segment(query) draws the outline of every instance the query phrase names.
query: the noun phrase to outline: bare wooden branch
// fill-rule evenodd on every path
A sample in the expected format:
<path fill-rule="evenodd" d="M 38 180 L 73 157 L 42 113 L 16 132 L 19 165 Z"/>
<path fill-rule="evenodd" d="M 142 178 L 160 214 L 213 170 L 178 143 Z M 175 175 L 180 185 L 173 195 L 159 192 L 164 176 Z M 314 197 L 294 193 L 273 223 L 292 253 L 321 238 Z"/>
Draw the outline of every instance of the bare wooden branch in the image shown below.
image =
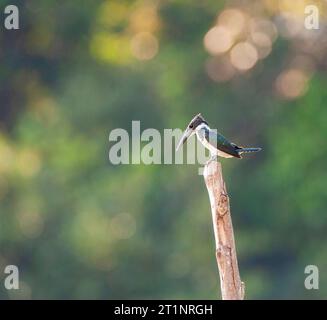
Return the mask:
<path fill-rule="evenodd" d="M 244 284 L 240 278 L 237 259 L 231 215 L 230 213 L 229 198 L 226 189 L 225 183 L 223 179 L 221 164 L 213 159 L 207 163 L 204 169 L 204 177 L 210 199 L 216 247 L 216 258 L 220 276 L 221 294 L 223 300 L 244 300 Z"/>

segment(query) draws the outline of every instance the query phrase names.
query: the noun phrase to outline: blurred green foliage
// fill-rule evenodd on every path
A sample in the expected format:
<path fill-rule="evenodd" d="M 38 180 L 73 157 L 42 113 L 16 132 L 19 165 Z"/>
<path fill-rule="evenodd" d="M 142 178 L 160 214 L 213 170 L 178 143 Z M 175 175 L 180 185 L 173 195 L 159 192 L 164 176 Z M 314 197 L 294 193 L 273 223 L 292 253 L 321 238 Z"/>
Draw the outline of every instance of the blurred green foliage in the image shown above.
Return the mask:
<path fill-rule="evenodd" d="M 268 55 L 244 72 L 237 71 L 238 61 L 234 61 L 233 76 L 221 79 L 212 66 L 229 56 L 226 51 L 223 58 L 211 57 L 207 50 L 213 44 L 204 42 L 205 36 L 229 1 L 119 1 L 107 0 L 85 1 L 9 1 L 20 9 L 20 30 L 10 31 L 1 28 L 0 104 L 0 275 L 7 264 L 16 264 L 20 270 L 21 289 L 17 291 L 0 290 L 0 298 L 98 299 L 142 298 L 214 299 L 219 296 L 219 280 L 215 258 L 209 199 L 202 177 L 197 174 L 198 166 L 164 165 L 136 165 L 112 166 L 108 159 L 108 133 L 115 128 L 131 129 L 131 120 L 140 120 L 143 128 L 183 128 L 196 113 L 201 112 L 211 125 L 239 144 L 263 146 L 263 153 L 240 160 L 222 160 L 226 182 L 229 191 L 242 280 L 246 283 L 246 299 L 327 298 L 327 265 L 326 236 L 327 182 L 326 159 L 327 110 L 324 102 L 327 98 L 326 55 L 325 36 L 306 51 L 302 51 L 300 38 L 281 32 L 271 47 Z M 288 1 L 253 1 L 249 2 L 234 1 L 234 6 L 248 17 L 255 16 L 271 21 L 286 10 L 301 10 L 295 5 L 287 7 Z M 320 289 L 308 291 L 304 287 L 304 267 L 314 263 L 320 268 Z M 314 63 L 308 73 L 292 63 L 299 55 Z M 8 1 L 0 1 L 2 8 Z"/>

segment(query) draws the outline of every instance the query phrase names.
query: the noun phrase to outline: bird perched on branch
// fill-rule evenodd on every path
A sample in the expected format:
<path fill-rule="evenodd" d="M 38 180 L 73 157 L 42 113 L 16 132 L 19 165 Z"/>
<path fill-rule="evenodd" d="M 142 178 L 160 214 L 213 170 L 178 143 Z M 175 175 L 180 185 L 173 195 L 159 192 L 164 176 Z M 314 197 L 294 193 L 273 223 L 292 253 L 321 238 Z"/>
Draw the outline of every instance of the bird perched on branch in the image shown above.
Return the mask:
<path fill-rule="evenodd" d="M 216 158 L 218 156 L 226 158 L 230 158 L 234 157 L 239 158 L 243 158 L 240 156 L 244 153 L 260 152 L 261 148 L 256 148 L 240 147 L 226 139 L 226 138 L 215 130 L 211 129 L 206 121 L 201 114 L 197 114 L 191 121 L 185 131 L 182 137 L 177 146 L 176 151 L 186 142 L 188 138 L 194 134 L 196 134 L 198 139 L 203 145 L 206 148 L 210 151 L 212 158 Z"/>

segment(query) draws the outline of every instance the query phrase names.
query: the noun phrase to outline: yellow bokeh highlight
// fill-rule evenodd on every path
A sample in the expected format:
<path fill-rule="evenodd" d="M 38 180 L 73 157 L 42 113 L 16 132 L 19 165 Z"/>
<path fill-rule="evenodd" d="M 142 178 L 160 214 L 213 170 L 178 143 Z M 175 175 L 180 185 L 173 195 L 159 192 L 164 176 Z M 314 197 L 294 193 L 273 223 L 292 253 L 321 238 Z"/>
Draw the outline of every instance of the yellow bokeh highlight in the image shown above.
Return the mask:
<path fill-rule="evenodd" d="M 274 15 L 279 14 L 292 14 L 302 19 L 302 21 L 305 16 L 305 8 L 308 6 L 313 5 L 317 7 L 319 11 L 319 15 L 321 19 L 326 19 L 327 15 L 327 2 L 324 0 L 262 0 L 265 8 L 269 13 Z"/>
<path fill-rule="evenodd" d="M 153 33 L 159 29 L 160 23 L 157 12 L 157 8 L 155 5 L 147 4 L 148 5 L 141 6 L 134 10 L 131 15 L 130 18 L 129 24 L 129 28 L 132 33 L 147 32 Z"/>
<path fill-rule="evenodd" d="M 279 11 L 284 12 L 291 12 L 299 16 L 303 16 L 305 7 L 307 4 L 305 0 L 278 0 L 278 7 Z"/>
<path fill-rule="evenodd" d="M 100 6 L 97 21 L 100 25 L 108 27 L 115 27 L 127 21 L 130 10 L 126 3 L 119 1 L 115 1 L 109 0 L 111 1 L 106 1 Z"/>
<path fill-rule="evenodd" d="M 121 64 L 125 64 L 129 63 L 131 59 L 130 46 L 130 41 L 128 36 L 119 35 L 108 33 L 102 32 L 96 34 L 91 41 L 91 53 L 99 60 L 106 62 Z"/>
<path fill-rule="evenodd" d="M 160 27 L 160 20 L 158 14 L 158 6 L 157 2 L 142 1 L 134 3 L 130 3 L 118 1 L 105 1 L 100 8 L 93 33 L 90 42 L 90 50 L 93 57 L 97 60 L 107 63 L 122 65 L 127 65 L 133 63 L 135 59 L 145 61 L 150 60 L 156 56 L 159 50 L 159 41 L 155 34 Z"/>

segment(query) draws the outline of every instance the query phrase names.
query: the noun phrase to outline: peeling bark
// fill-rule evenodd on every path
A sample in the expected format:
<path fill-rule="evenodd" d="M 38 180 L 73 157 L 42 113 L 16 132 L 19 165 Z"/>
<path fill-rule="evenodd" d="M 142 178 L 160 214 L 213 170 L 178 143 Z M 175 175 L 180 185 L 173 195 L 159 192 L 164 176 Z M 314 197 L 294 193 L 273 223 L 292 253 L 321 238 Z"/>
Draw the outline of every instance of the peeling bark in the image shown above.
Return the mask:
<path fill-rule="evenodd" d="M 216 258 L 219 270 L 221 290 L 221 295 L 223 300 L 243 300 L 245 287 L 240 278 L 237 259 L 231 215 L 230 211 L 229 198 L 227 192 L 225 183 L 223 179 L 221 164 L 219 162 L 212 160 L 207 163 L 204 169 L 204 177 L 210 199 L 216 248 Z"/>

